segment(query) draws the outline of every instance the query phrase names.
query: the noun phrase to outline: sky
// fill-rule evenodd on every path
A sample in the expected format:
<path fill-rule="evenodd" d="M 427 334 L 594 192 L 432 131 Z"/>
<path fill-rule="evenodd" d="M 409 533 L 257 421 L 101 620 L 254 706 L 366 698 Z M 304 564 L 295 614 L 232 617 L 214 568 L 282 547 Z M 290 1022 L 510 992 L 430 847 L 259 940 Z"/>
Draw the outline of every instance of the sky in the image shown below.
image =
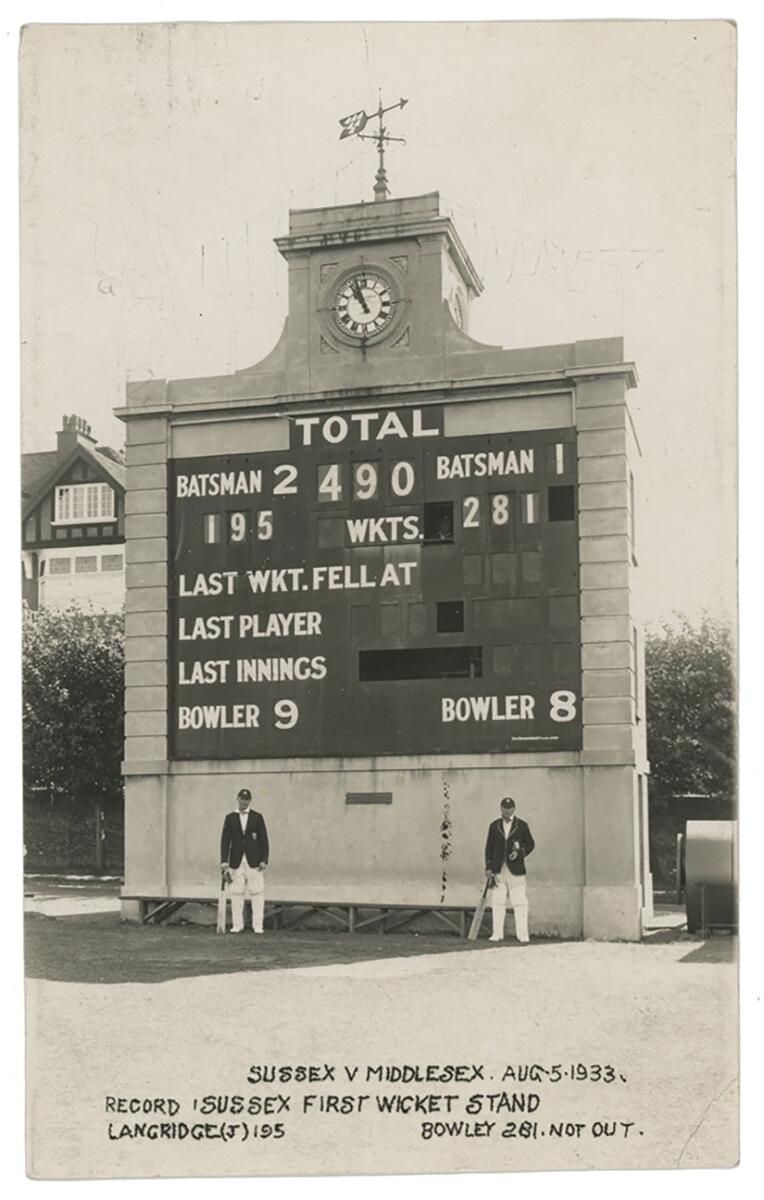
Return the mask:
<path fill-rule="evenodd" d="M 286 316 L 286 266 L 272 240 L 287 231 L 289 209 L 371 200 L 376 157 L 370 143 L 338 140 L 340 116 L 404 96 L 410 104 L 390 116 L 390 132 L 407 138 L 388 152 L 388 172 L 393 196 L 439 191 L 486 286 L 472 310 L 471 336 L 509 348 L 623 335 L 626 359 L 636 362 L 640 386 L 628 396 L 643 454 L 638 473 L 636 611 L 652 623 L 682 612 L 734 620 L 736 464 L 734 145 L 735 29 L 728 21 L 482 24 L 204 24 L 29 27 L 22 41 L 22 449 L 52 449 L 63 412 L 87 418 L 99 441 L 122 446 L 125 428 L 112 411 L 123 404 L 126 380 L 221 374 L 252 365 L 273 348 Z"/>

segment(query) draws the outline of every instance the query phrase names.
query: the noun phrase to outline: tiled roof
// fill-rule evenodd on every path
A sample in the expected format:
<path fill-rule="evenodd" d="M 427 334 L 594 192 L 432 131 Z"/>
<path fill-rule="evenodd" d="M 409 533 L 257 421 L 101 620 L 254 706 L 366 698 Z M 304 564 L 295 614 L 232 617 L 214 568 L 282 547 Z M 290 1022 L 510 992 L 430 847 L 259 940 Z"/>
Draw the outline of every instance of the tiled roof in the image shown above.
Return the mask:
<path fill-rule="evenodd" d="M 61 459 L 55 450 L 46 452 L 28 453 L 22 455 L 21 482 L 22 502 L 25 509 L 30 500 L 39 493 L 49 476 L 53 481 L 57 467 L 72 459 L 74 452 Z M 82 445 L 78 448 L 92 459 L 117 486 L 124 490 L 126 485 L 126 468 L 116 452 L 109 447 L 94 447 Z"/>
<path fill-rule="evenodd" d="M 115 453 L 110 447 L 99 447 L 91 451 L 95 459 L 99 461 L 115 481 L 124 489 L 126 485 L 126 468 L 124 463 L 111 455 Z M 105 453 L 105 451 L 111 451 L 111 453 Z"/>
<path fill-rule="evenodd" d="M 21 484 L 22 498 L 27 499 L 32 496 L 48 474 L 52 472 L 56 464 L 57 458 L 57 451 L 49 451 L 23 454 L 21 458 Z"/>

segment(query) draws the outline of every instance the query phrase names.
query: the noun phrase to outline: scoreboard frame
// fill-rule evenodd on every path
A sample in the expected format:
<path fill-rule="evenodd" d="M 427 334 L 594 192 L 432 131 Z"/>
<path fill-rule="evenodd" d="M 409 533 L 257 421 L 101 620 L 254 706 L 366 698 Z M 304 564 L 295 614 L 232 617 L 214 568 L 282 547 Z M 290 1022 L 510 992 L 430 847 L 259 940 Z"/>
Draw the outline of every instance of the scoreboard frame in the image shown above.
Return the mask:
<path fill-rule="evenodd" d="M 581 651 L 577 495 L 577 434 L 574 426 L 506 433 L 485 430 L 449 437 L 445 405 L 423 404 L 290 416 L 289 449 L 170 460 L 168 472 L 170 555 L 168 736 L 173 760 L 346 757 L 423 754 L 569 751 L 581 749 Z"/>

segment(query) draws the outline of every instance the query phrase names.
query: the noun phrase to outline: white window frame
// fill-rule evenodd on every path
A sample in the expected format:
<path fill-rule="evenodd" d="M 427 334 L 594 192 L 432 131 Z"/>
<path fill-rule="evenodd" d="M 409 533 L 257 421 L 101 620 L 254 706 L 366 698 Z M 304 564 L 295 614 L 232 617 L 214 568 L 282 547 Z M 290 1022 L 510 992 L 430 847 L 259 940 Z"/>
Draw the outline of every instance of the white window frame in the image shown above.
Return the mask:
<path fill-rule="evenodd" d="M 46 557 L 41 565 L 45 565 L 45 571 L 41 571 L 41 578 L 44 573 L 46 578 L 72 576 L 74 573 L 71 554 L 64 556 Z M 63 570 L 58 568 L 51 570 L 51 563 L 67 563 L 67 569 Z"/>
<path fill-rule="evenodd" d="M 56 487 L 53 526 L 74 525 L 112 522 L 116 520 L 114 490 L 108 483 L 97 482 L 62 485 Z M 81 499 L 81 511 L 80 515 L 71 515 L 73 511 L 75 495 Z"/>
<path fill-rule="evenodd" d="M 87 575 L 99 573 L 100 564 L 99 563 L 99 558 L 97 554 L 80 554 L 73 556 L 73 573 L 76 575 Z M 87 569 L 81 565 L 86 562 L 88 564 Z"/>

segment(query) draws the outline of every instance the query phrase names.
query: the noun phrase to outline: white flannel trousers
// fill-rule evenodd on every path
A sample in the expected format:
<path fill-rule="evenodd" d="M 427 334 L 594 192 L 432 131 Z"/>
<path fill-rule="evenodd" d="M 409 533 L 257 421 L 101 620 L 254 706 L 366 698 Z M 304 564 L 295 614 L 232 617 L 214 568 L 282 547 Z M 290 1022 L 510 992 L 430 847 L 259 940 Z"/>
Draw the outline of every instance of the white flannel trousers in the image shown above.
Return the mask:
<path fill-rule="evenodd" d="M 257 932 L 263 932 L 264 910 L 264 872 L 250 866 L 244 857 L 239 867 L 232 870 L 232 880 L 226 889 L 231 901 L 232 927 L 234 931 L 241 931 L 243 928 L 244 898 L 250 898 L 252 910 L 252 927 Z"/>
<path fill-rule="evenodd" d="M 503 863 L 500 875 L 496 876 L 496 885 L 491 891 L 491 901 L 493 925 L 492 935 L 497 938 L 503 938 L 507 904 L 507 899 L 514 912 L 517 938 L 521 942 L 529 942 L 528 921 L 528 905 L 525 875 L 512 875 L 506 863 Z"/>

